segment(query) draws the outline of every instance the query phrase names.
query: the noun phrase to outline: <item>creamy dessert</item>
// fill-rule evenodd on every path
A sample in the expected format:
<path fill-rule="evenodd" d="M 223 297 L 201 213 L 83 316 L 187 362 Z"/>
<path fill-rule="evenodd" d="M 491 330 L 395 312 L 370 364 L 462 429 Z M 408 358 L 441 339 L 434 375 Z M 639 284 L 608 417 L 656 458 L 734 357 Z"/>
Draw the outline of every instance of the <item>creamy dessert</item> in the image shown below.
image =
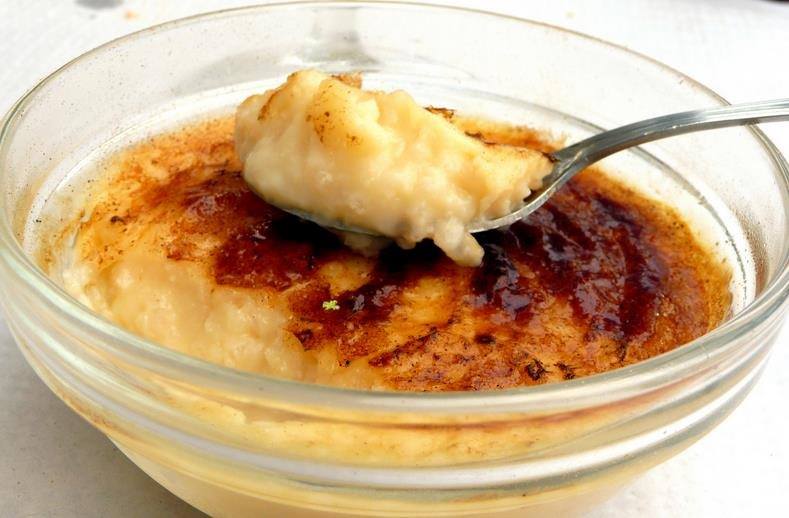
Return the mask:
<path fill-rule="evenodd" d="M 330 76 L 311 69 L 292 74 L 281 87 L 249 98 L 238 108 L 235 135 L 236 149 L 244 167 L 244 178 L 256 192 L 276 206 L 300 209 L 327 219 L 364 228 L 396 239 L 406 249 L 428 238 L 460 265 L 479 266 L 484 251 L 467 229 L 472 222 L 500 217 L 512 212 L 551 170 L 551 161 L 537 150 L 474 138 L 446 120 L 440 111 L 422 108 L 404 90 L 390 93 L 362 90 L 360 76 Z"/>
<path fill-rule="evenodd" d="M 310 164 L 322 164 L 336 147 L 321 150 L 303 121 L 248 120 L 266 104 L 265 97 L 248 100 L 239 112 L 238 130 L 232 117 L 202 122 L 146 141 L 118 155 L 93 185 L 85 212 L 42 257 L 44 267 L 61 279 L 67 290 L 97 312 L 132 331 L 171 348 L 221 365 L 302 381 L 365 389 L 429 391 L 498 389 L 560 381 L 602 372 L 655 356 L 706 333 L 723 319 L 729 307 L 728 268 L 695 240 L 689 227 L 673 209 L 635 193 L 595 170 L 582 173 L 534 214 L 506 229 L 477 234 L 475 241 L 484 252 L 479 266 L 461 266 L 428 239 L 407 250 L 392 244 L 371 257 L 347 248 L 337 235 L 275 208 L 253 192 L 244 177 L 237 149 L 246 157 L 250 184 L 278 159 L 262 147 L 268 131 L 293 131 L 305 138 L 289 171 L 304 181 L 303 190 L 310 193 L 317 178 Z M 443 135 L 459 132 L 485 148 L 519 150 L 519 156 L 539 156 L 550 148 L 532 130 L 436 111 Z M 310 88 L 351 88 L 344 81 L 314 76 Z M 487 182 L 486 169 L 454 164 L 453 174 L 476 172 Z M 351 108 L 365 95 L 349 89 L 340 103 Z M 348 174 L 361 174 L 364 162 L 345 156 Z M 334 177 L 327 192 L 335 196 L 342 182 Z M 438 175 L 443 162 L 424 154 Z M 283 195 L 289 192 L 288 179 L 280 179 Z M 286 151 L 298 149 L 272 137 Z M 274 104 L 272 108 L 289 114 L 291 108 Z M 379 172 L 394 171 L 386 162 Z M 446 189 L 458 187 L 450 177 Z M 353 114 L 340 119 L 350 125 Z M 390 128 L 397 138 L 409 138 Z"/>

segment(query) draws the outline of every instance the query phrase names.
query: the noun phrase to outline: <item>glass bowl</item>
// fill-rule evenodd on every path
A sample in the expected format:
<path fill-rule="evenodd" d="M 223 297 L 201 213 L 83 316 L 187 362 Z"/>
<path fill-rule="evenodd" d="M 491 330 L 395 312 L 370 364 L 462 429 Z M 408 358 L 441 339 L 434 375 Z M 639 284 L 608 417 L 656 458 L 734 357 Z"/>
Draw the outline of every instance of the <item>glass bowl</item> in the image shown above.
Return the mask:
<path fill-rule="evenodd" d="M 37 244 L 57 223 L 51 200 L 60 199 L 60 213 L 77 210 L 81 183 L 109 152 L 156 131 L 211 113 L 226 113 L 245 95 L 274 84 L 296 68 L 316 67 L 335 72 L 361 70 L 372 87 L 408 89 L 421 101 L 531 125 L 569 142 L 605 128 L 664 113 L 724 104 L 724 100 L 694 81 L 654 61 L 608 43 L 543 24 L 471 10 L 397 3 L 322 2 L 269 5 L 214 13 L 172 22 L 116 40 L 84 55 L 52 74 L 21 99 L 5 118 L 0 137 L 0 302 L 19 347 L 38 374 L 69 406 L 109 436 L 138 465 L 175 494 L 214 516 L 334 516 L 348 514 L 428 516 L 557 514 L 584 511 L 636 475 L 680 451 L 716 425 L 742 400 L 760 373 L 786 309 L 789 187 L 786 162 L 759 130 L 739 128 L 687 135 L 616 155 L 605 162 L 605 170 L 656 198 L 671 202 L 692 219 L 699 236 L 732 265 L 733 309 L 726 323 L 701 338 L 656 358 L 600 375 L 554 384 L 506 391 L 434 394 L 354 391 L 298 383 L 230 370 L 164 349 L 105 321 L 70 297 L 32 259 Z"/>

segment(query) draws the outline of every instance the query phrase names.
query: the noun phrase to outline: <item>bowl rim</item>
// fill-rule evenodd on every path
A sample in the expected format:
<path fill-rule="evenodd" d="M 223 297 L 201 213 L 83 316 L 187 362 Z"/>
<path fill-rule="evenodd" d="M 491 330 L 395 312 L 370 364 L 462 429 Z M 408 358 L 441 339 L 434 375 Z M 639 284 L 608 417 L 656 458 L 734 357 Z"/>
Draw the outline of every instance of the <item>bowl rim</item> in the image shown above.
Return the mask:
<path fill-rule="evenodd" d="M 95 313 L 75 299 L 45 274 L 22 249 L 7 217 L 0 217 L 0 259 L 10 266 L 10 271 L 50 308 L 74 324 L 98 332 L 103 347 L 135 366 L 214 390 L 229 391 L 241 397 L 277 399 L 319 407 L 330 404 L 338 408 L 419 413 L 456 413 L 471 411 L 482 413 L 538 411 L 577 408 L 606 401 L 620 400 L 657 389 L 678 380 L 705 365 L 734 352 L 738 337 L 749 333 L 782 309 L 789 295 L 789 228 L 785 230 L 782 256 L 774 277 L 759 295 L 730 320 L 698 338 L 661 355 L 624 367 L 574 380 L 495 391 L 426 393 L 364 390 L 336 387 L 279 378 L 237 370 L 198 359 L 170 349 L 128 331 Z M 408 1 L 386 1 L 308 0 L 232 8 L 193 15 L 159 24 L 113 39 L 74 58 L 41 80 L 18 100 L 5 115 L 0 126 L 0 162 L 13 133 L 12 123 L 35 99 L 40 90 L 72 65 L 127 41 L 211 19 L 253 12 L 288 9 L 357 7 L 452 11 L 507 20 L 548 29 L 642 60 L 671 75 L 723 105 L 730 103 L 706 86 L 653 58 L 599 38 L 546 23 L 478 9 Z M 776 147 L 757 126 L 747 129 L 765 150 L 775 169 L 785 208 L 789 211 L 789 165 Z"/>

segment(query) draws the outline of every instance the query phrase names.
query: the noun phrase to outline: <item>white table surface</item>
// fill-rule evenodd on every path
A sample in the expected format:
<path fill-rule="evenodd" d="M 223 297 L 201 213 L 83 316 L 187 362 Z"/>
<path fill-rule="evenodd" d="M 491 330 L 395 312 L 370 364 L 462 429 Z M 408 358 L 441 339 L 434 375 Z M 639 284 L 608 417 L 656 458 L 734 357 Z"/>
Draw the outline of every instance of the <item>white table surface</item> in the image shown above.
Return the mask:
<path fill-rule="evenodd" d="M 17 517 L 163 516 L 172 517 L 202 515 L 157 485 L 125 458 L 106 438 L 70 411 L 39 381 L 18 352 L 0 316 L 0 516 Z M 732 102 L 789 96 L 789 4 L 764 0 L 612 0 L 492 1 L 436 2 L 472 6 L 552 23 L 607 39 L 661 60 L 710 86 Z M 763 377 L 749 397 L 723 424 L 682 454 L 649 472 L 590 517 L 619 517 L 700 516 L 704 517 L 789 516 L 783 501 L 789 489 L 789 331 L 785 325 Z M 207 0 L 178 1 L 128 0 L 0 0 L 0 110 L 4 111 L 41 77 L 80 53 L 117 36 L 174 18 L 248 2 Z M 789 123 L 763 127 L 784 153 L 789 155 Z"/>

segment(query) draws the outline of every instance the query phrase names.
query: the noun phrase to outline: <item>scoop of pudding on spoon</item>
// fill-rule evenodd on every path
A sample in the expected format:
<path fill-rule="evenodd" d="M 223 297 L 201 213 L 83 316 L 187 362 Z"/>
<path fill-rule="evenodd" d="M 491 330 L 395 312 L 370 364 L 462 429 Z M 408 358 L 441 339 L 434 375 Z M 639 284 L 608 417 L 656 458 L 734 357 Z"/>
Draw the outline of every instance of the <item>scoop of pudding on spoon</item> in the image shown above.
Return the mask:
<path fill-rule="evenodd" d="M 534 211 L 578 172 L 613 153 L 654 140 L 693 131 L 779 120 L 789 120 L 789 99 L 755 103 L 667 115 L 610 130 L 548 154 L 531 149 L 484 142 L 453 124 L 447 110 L 422 108 L 405 91 L 383 92 L 362 90 L 359 75 L 330 76 L 312 69 L 292 74 L 282 86 L 244 100 L 236 114 L 235 146 L 244 166 L 244 178 L 253 190 L 269 203 L 295 215 L 341 233 L 349 245 L 365 245 L 386 237 L 407 248 L 428 237 L 458 264 L 478 266 L 484 253 L 472 234 L 512 224 Z"/>

